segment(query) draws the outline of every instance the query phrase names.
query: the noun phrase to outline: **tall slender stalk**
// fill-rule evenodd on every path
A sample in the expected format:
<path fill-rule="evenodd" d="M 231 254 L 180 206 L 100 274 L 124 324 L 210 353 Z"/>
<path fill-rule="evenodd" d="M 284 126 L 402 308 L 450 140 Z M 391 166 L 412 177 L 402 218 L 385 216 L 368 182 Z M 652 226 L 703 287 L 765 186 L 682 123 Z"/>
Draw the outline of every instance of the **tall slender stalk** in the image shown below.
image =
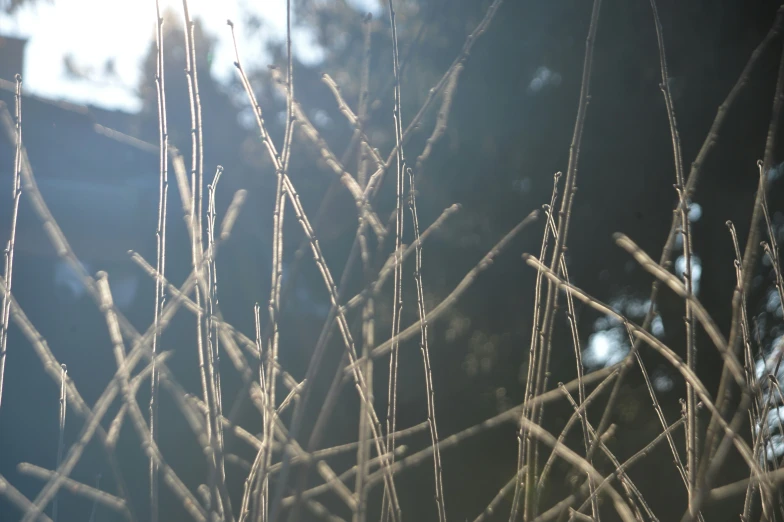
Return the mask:
<path fill-rule="evenodd" d="M 287 174 L 290 160 L 294 124 L 293 111 L 293 99 L 294 93 L 291 30 L 291 2 L 286 0 L 286 44 L 287 60 L 286 83 L 286 124 L 282 152 L 276 167 L 277 180 L 273 220 L 272 276 L 269 308 L 271 331 L 271 338 L 268 342 L 266 385 L 267 404 L 270 408 L 270 415 L 275 416 L 276 398 L 277 367 L 279 344 L 279 333 L 281 286 L 283 275 L 283 228 L 285 212 L 286 191 L 284 179 Z M 262 464 L 262 474 L 264 497 L 263 503 L 269 508 L 267 470 L 271 464 L 272 452 L 268 451 Z M 269 418 L 265 424 L 265 440 L 272 442 L 273 433 L 272 428 L 273 419 Z M 264 521 L 271 516 L 273 521 L 277 515 L 274 506 L 269 513 L 262 514 L 259 520 Z"/>
<path fill-rule="evenodd" d="M 524 396 L 522 416 L 528 417 L 531 415 L 530 411 L 533 406 L 531 402 L 535 395 L 535 369 L 537 365 L 538 357 L 537 343 L 539 335 L 538 327 L 540 319 L 542 300 L 542 286 L 543 274 L 541 270 L 537 270 L 534 292 L 534 306 L 531 339 L 529 347 L 529 355 Z M 512 498 L 512 508 L 510 514 L 510 521 L 517 519 L 522 498 L 522 487 L 533 488 L 533 482 L 527 472 L 526 458 L 528 446 L 533 443 L 530 434 L 525 433 L 521 424 L 518 434 L 518 446 L 517 475 L 514 494 Z M 539 259 L 544 259 L 548 249 L 550 235 L 552 230 L 556 230 L 548 224 L 550 218 L 546 214 Z M 553 188 L 549 205 L 544 206 L 548 215 L 555 206 L 558 194 L 558 184 L 561 177 L 561 172 L 556 172 L 553 181 Z"/>
<path fill-rule="evenodd" d="M 576 369 L 578 384 L 578 408 L 583 405 L 586 399 L 585 392 L 582 353 L 576 321 L 577 321 L 574 303 L 571 293 L 567 288 L 566 292 L 567 308 L 567 317 L 569 324 L 575 356 Z M 589 454 L 590 450 L 592 437 L 590 433 L 591 429 L 585 414 L 580 412 L 580 416 L 584 445 L 588 462 L 593 464 Z M 589 488 L 591 495 L 592 516 L 595 521 L 600 520 L 598 500 L 594 494 L 596 486 L 592 479 L 588 477 Z M 546 213 L 546 222 L 554 238 L 557 238 L 557 232 L 552 210 L 555 204 L 551 204 Z M 560 270 L 565 282 L 570 282 L 567 265 L 562 256 L 560 263 Z M 557 178 L 553 193 L 552 202 L 556 199 Z M 541 478 L 536 489 L 540 490 L 543 484 Z"/>
<path fill-rule="evenodd" d="M 437 505 L 440 522 L 446 522 L 445 500 L 443 490 L 443 476 L 435 409 L 435 397 L 428 341 L 428 325 L 426 319 L 425 301 L 422 276 L 422 243 L 420 239 L 419 224 L 416 201 L 415 178 L 412 169 L 408 168 L 410 193 L 409 200 L 409 207 L 411 212 L 416 245 L 415 268 L 414 275 L 417 293 L 417 302 L 421 334 L 420 341 L 420 347 L 423 359 L 425 377 L 428 424 L 430 428 L 431 441 L 434 451 L 435 500 Z"/>
<path fill-rule="evenodd" d="M 392 46 L 394 85 L 393 119 L 396 144 L 396 195 L 395 218 L 395 251 L 393 304 L 392 317 L 392 339 L 396 339 L 400 330 L 400 326 L 403 303 L 402 288 L 402 238 L 404 230 L 404 216 L 403 212 L 405 184 L 405 158 L 403 148 L 403 138 L 401 104 L 401 83 L 399 62 L 396 17 L 393 0 L 388 0 L 388 7 L 392 37 Z M 399 342 L 393 341 L 392 348 L 390 354 L 388 396 L 387 427 L 387 448 L 395 448 L 395 439 L 397 407 L 397 380 L 399 360 Z M 388 505 L 387 500 L 389 492 L 385 491 L 384 511 L 382 513 L 382 521 L 386 521 Z"/>
<path fill-rule="evenodd" d="M 687 196 L 683 168 L 680 140 L 670 86 L 663 32 L 655 0 L 650 0 L 656 31 L 660 64 L 661 82 L 660 87 L 663 93 L 668 119 L 672 143 L 676 180 L 675 188 L 679 199 L 678 210 L 680 217 L 684 264 L 685 268 L 682 276 L 686 290 L 689 295 L 693 294 L 692 267 L 692 243 L 688 216 L 690 202 Z M 687 382 L 686 421 L 686 467 L 688 486 L 689 505 L 693 507 L 693 495 L 697 479 L 698 432 L 696 395 L 691 385 Z M 696 366 L 696 353 L 693 311 L 690 299 L 685 299 L 685 316 L 687 365 L 693 372 Z"/>
<path fill-rule="evenodd" d="M 155 81 L 158 105 L 160 160 L 158 219 L 156 234 L 157 255 L 156 260 L 156 271 L 164 278 L 165 272 L 166 227 L 168 192 L 168 136 L 165 88 L 163 25 L 164 21 L 160 11 L 160 1 L 156 0 L 156 47 L 157 53 Z M 158 375 L 155 358 L 159 350 L 160 333 L 159 326 L 161 311 L 165 304 L 166 292 L 161 279 L 156 279 L 156 288 L 154 318 L 155 334 L 152 341 L 152 350 L 153 354 L 149 411 L 151 440 L 157 441 L 158 429 Z M 159 488 L 159 471 L 154 459 L 150 458 L 149 463 L 150 497 L 150 522 L 158 522 Z"/>
<path fill-rule="evenodd" d="M 0 311 L 0 407 L 2 403 L 7 347 L 8 328 L 10 316 L 12 282 L 13 278 L 13 269 L 14 251 L 19 204 L 22 192 L 21 176 L 22 164 L 22 126 L 21 109 L 22 101 L 21 90 L 22 80 L 21 75 L 17 74 L 15 95 L 16 109 L 16 141 L 12 197 L 12 215 L 10 237 L 5 250 L 5 262 L 4 281 L 7 292 L 4 294 Z"/>
<path fill-rule="evenodd" d="M 208 407 L 207 437 L 209 453 L 207 457 L 210 470 L 208 485 L 212 496 L 210 507 L 220 518 L 231 518 L 231 506 L 227 495 L 220 495 L 219 491 L 225 488 L 225 473 L 223 461 L 222 427 L 217 420 L 219 416 L 219 394 L 216 388 L 215 370 L 209 341 L 206 337 L 207 320 L 204 316 L 201 301 L 209 299 L 209 283 L 205 274 L 204 255 L 203 201 L 204 175 L 202 111 L 199 90 L 197 59 L 195 43 L 195 25 L 191 18 L 187 0 L 182 1 L 185 31 L 186 77 L 188 86 L 191 123 L 191 177 L 190 228 L 193 266 L 198 285 L 194 288 L 197 307 L 197 346 L 203 398 Z"/>
<path fill-rule="evenodd" d="M 223 172 L 223 167 L 218 165 L 212 183 L 208 185 L 207 224 L 207 281 L 206 306 L 207 353 L 210 358 L 212 371 L 211 380 L 211 386 L 213 390 L 215 407 L 215 413 L 217 418 L 223 417 L 220 365 L 220 340 L 218 322 L 219 313 L 218 294 L 218 283 L 216 257 L 213 253 L 216 248 L 215 228 L 216 214 L 216 204 L 215 197 L 219 180 Z M 224 447 L 222 424 L 216 423 L 216 437 L 219 449 Z M 225 472 L 224 465 L 221 461 L 217 470 L 221 475 L 220 480 L 225 482 Z M 222 459 L 222 450 L 220 454 Z"/>
<path fill-rule="evenodd" d="M 59 425 L 57 451 L 56 468 L 61 466 L 65 446 L 64 442 L 64 438 L 67 404 L 67 389 L 66 384 L 67 368 L 65 364 L 61 364 L 61 370 L 59 408 Z M 55 495 L 52 501 L 52 518 L 53 522 L 57 522 L 58 518 L 58 495 Z"/>
<path fill-rule="evenodd" d="M 357 501 L 357 509 L 353 516 L 353 522 L 365 522 L 367 514 L 367 477 L 369 473 L 369 466 L 371 446 L 370 440 L 371 434 L 366 403 L 360 403 L 357 456 L 357 472 L 355 482 L 355 494 Z M 373 405 L 373 362 L 369 355 L 375 343 L 375 296 L 371 294 L 362 307 L 362 356 L 365 360 L 362 370 L 368 389 L 368 402 Z M 369 82 L 371 55 L 372 15 L 368 14 L 363 20 L 363 51 L 362 71 L 360 79 L 360 92 L 357 115 L 358 125 L 357 132 L 361 132 L 368 112 Z M 365 285 L 369 287 L 372 283 L 372 267 L 366 233 L 363 221 L 358 231 L 358 237 Z M 359 143 L 357 167 L 357 180 L 362 190 L 366 187 L 370 145 L 362 139 Z M 363 220 L 361 213 L 359 220 Z"/>

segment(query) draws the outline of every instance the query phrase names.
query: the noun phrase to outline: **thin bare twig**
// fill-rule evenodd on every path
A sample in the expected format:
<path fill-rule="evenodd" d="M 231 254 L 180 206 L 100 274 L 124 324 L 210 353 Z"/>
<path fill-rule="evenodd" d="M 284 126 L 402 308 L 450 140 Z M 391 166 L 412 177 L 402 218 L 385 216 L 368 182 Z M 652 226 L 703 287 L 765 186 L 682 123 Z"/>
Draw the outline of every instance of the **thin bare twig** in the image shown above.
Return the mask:
<path fill-rule="evenodd" d="M 158 105 L 159 135 L 159 158 L 160 162 L 158 220 L 156 232 L 156 245 L 157 249 L 156 268 L 158 273 L 165 275 L 166 222 L 167 218 L 168 188 L 168 153 L 169 149 L 165 89 L 163 22 L 160 10 L 160 1 L 156 0 L 156 76 L 155 80 Z M 156 281 L 156 290 L 154 316 L 156 333 L 153 337 L 152 348 L 153 357 L 151 381 L 151 392 L 149 410 L 151 440 L 157 441 L 158 421 L 158 378 L 155 360 L 158 353 L 158 345 L 160 338 L 158 331 L 161 310 L 165 303 L 166 295 L 161 283 Z M 159 472 L 154 459 L 150 459 L 149 463 L 151 522 L 158 522 Z"/>
<path fill-rule="evenodd" d="M 394 434 L 396 427 L 397 403 L 397 384 L 399 353 L 399 336 L 403 304 L 402 261 L 401 257 L 404 228 L 403 202 L 405 187 L 405 159 L 403 147 L 403 129 L 401 107 L 401 86 L 396 19 L 396 14 L 392 0 L 388 0 L 388 9 L 391 27 L 394 89 L 393 117 L 395 138 L 396 180 L 394 286 L 393 295 L 391 345 L 389 366 L 387 424 L 387 447 L 395 448 Z M 401 517 L 399 506 L 391 506 L 390 496 L 392 492 L 385 488 L 382 508 L 381 521 L 386 522 L 388 511 L 397 510 L 396 519 Z M 441 504 L 438 504 L 440 522 L 444 522 Z"/>
<path fill-rule="evenodd" d="M 16 102 L 16 120 L 15 124 L 16 136 L 16 144 L 12 195 L 12 210 L 11 227 L 9 240 L 4 252 L 5 256 L 4 284 L 8 291 L 2 301 L 2 307 L 0 311 L 0 405 L 1 407 L 3 394 L 10 307 L 10 293 L 12 289 L 13 263 L 18 212 L 22 189 L 21 180 L 22 158 L 22 130 L 21 107 L 22 101 L 21 90 L 22 80 L 21 75 L 17 74 L 15 98 Z"/>
<path fill-rule="evenodd" d="M 538 327 L 540 320 L 542 302 L 542 281 L 543 275 L 541 271 L 537 270 L 534 292 L 534 307 L 527 373 L 524 394 L 524 410 L 521 415 L 529 416 L 531 412 L 526 409 L 532 407 L 532 400 L 535 395 L 535 370 L 538 358 L 537 341 L 539 333 Z M 516 494 L 521 491 L 529 478 L 527 474 L 527 467 L 525 461 L 528 445 L 532 443 L 531 438 L 522 431 L 522 425 L 518 434 L 517 482 L 515 494 L 512 499 L 512 518 L 516 517 L 519 510 L 520 497 Z M 549 205 L 543 207 L 547 214 L 543 232 L 540 250 L 540 259 L 544 259 L 549 245 L 550 233 L 556 229 L 550 226 L 549 212 L 555 207 L 558 195 L 558 186 L 561 176 L 561 172 L 555 172 L 553 182 L 553 188 Z M 526 475 L 522 475 L 525 469 Z"/>
<path fill-rule="evenodd" d="M 655 0 L 650 0 L 656 30 L 661 76 L 661 88 L 664 98 L 668 119 L 672 143 L 676 180 L 675 188 L 679 198 L 678 210 L 680 215 L 683 255 L 685 267 L 682 277 L 687 296 L 693 295 L 692 267 L 692 243 L 688 215 L 690 202 L 686 195 L 680 139 L 670 87 L 670 80 L 667 64 L 663 33 Z M 693 504 L 693 495 L 696 484 L 698 459 L 698 430 L 695 392 L 687 382 L 687 398 L 686 409 L 687 417 L 686 440 L 686 468 L 688 483 L 687 491 L 690 509 Z M 686 299 L 685 316 L 687 364 L 693 372 L 696 365 L 696 343 L 691 299 Z"/>
<path fill-rule="evenodd" d="M 488 517 L 493 515 L 504 497 L 510 494 L 514 489 L 518 474 L 515 474 L 499 491 L 484 510 L 474 520 L 474 522 L 483 522 Z"/>
<path fill-rule="evenodd" d="M 90 486 L 69 478 L 64 481 L 64 488 L 73 494 L 85 497 L 111 509 L 127 515 L 127 507 L 124 500 L 99 489 Z M 18 465 L 18 472 L 45 480 L 49 480 L 55 475 L 55 471 L 49 470 L 33 464 L 23 462 Z"/>
<path fill-rule="evenodd" d="M 363 56 L 357 126 L 355 135 L 361 133 L 363 140 L 359 143 L 357 174 L 357 181 L 363 190 L 367 180 L 368 155 L 374 152 L 367 140 L 362 129 L 368 110 L 371 52 L 372 18 L 369 14 L 363 20 Z M 358 433 L 356 474 L 354 492 L 357 503 L 357 508 L 352 517 L 352 522 L 366 522 L 367 514 L 367 478 L 370 472 L 371 448 L 371 430 L 368 424 L 367 405 L 360 404 Z M 375 343 L 375 295 L 371 294 L 365 301 L 362 310 L 362 356 L 365 360 L 362 369 L 369 391 L 368 402 L 372 404 L 374 400 L 373 389 L 373 379 L 374 365 L 369 355 Z M 358 236 L 364 278 L 366 285 L 370 286 L 372 277 L 372 266 L 367 238 L 364 227 L 360 225 Z M 334 378 L 338 380 L 339 369 Z"/>
<path fill-rule="evenodd" d="M 5 497 L 20 510 L 24 512 L 30 510 L 33 506 L 32 502 L 20 492 L 1 475 L 0 476 L 0 495 Z M 41 512 L 36 519 L 36 520 L 44 522 L 53 522 L 48 516 Z"/>
<path fill-rule="evenodd" d="M 64 441 L 65 426 L 67 406 L 67 391 L 66 382 L 67 368 L 65 364 L 61 364 L 60 394 L 59 405 L 59 429 L 57 450 L 56 467 L 59 468 L 61 464 L 65 446 Z M 57 522 L 58 516 L 58 496 L 55 495 L 52 502 L 52 518 L 53 522 Z"/>

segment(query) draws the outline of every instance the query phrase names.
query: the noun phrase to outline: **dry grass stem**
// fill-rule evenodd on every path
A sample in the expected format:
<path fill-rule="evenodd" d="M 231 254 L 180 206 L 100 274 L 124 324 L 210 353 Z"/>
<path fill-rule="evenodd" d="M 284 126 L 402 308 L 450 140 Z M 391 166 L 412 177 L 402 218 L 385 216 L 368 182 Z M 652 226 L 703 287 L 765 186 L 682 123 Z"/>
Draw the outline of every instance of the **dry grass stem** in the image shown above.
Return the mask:
<path fill-rule="evenodd" d="M 165 86 L 163 34 L 164 19 L 161 15 L 159 0 L 156 0 L 156 76 L 155 80 L 158 105 L 159 135 L 159 168 L 160 172 L 159 181 L 159 192 L 158 221 L 156 233 L 156 269 L 161 275 L 165 274 L 166 227 L 168 196 L 168 178 L 169 152 Z M 161 311 L 166 301 L 166 294 L 161 282 L 156 281 L 154 317 L 156 333 L 153 337 L 152 347 L 153 359 L 151 381 L 151 392 L 149 410 L 150 435 L 153 441 L 157 441 L 158 411 L 158 377 L 155 362 L 159 350 L 158 346 L 160 335 L 158 330 Z M 150 494 L 150 522 L 158 522 L 159 490 L 159 472 L 153 459 L 150 459 L 149 466 Z"/>
<path fill-rule="evenodd" d="M 76 495 L 83 496 L 111 509 L 119 512 L 123 514 L 127 517 L 127 509 L 125 501 L 113 495 L 69 478 L 64 481 L 63 488 Z M 29 463 L 20 463 L 18 469 L 21 473 L 35 477 L 44 480 L 50 480 L 55 474 L 55 472 Z"/>
<path fill-rule="evenodd" d="M 5 265 L 3 281 L 8 291 L 2 299 L 2 308 L 0 308 L 0 406 L 2 405 L 7 345 L 8 330 L 10 310 L 10 293 L 12 289 L 13 275 L 13 265 L 19 205 L 22 190 L 21 179 L 22 144 L 22 125 L 21 108 L 22 98 L 21 94 L 22 78 L 17 73 L 15 98 L 16 102 L 15 141 L 16 142 L 13 179 L 11 228 L 8 243 L 4 251 Z"/>

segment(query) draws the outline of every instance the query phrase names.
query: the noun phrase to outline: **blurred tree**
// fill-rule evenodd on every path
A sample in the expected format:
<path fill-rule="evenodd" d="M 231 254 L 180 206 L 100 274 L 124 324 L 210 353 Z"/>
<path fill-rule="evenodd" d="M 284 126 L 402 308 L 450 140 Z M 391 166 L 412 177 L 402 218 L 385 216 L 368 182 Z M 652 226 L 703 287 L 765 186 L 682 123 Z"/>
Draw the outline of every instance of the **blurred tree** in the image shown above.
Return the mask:
<path fill-rule="evenodd" d="M 436 144 L 416 184 L 421 225 L 426 227 L 447 206 L 460 202 L 463 210 L 424 246 L 424 280 L 431 310 L 492 245 L 525 215 L 549 201 L 554 171 L 565 171 L 577 104 L 591 3 L 568 0 L 545 3 L 506 2 L 464 61 L 445 135 Z M 567 258 L 572 281 L 595 296 L 626 311 L 645 304 L 652 280 L 612 241 L 612 233 L 622 231 L 655 258 L 660 256 L 677 199 L 670 136 L 661 90 L 656 34 L 649 2 L 604 1 L 595 50 L 591 98 L 580 159 Z M 489 411 L 520 399 L 531 331 L 533 272 L 518 257 L 522 251 L 538 253 L 542 222 L 527 230 L 442 319 L 431 324 L 431 346 L 440 423 L 445 434 L 486 417 Z M 731 243 L 723 223 L 730 218 L 746 240 L 757 181 L 755 163 L 762 156 L 772 102 L 778 51 L 768 51 L 730 112 L 704 168 L 694 202 L 701 206 L 693 222 L 695 251 L 702 261 L 699 296 L 728 334 L 734 278 Z M 779 2 L 690 2 L 659 1 L 685 166 L 689 167 L 703 143 L 714 116 L 752 52 L 770 28 Z M 356 172 L 356 151 L 349 148 L 352 130 L 319 75 L 329 73 L 354 111 L 358 111 L 363 59 L 363 14 L 354 2 L 295 1 L 298 25 L 314 32 L 323 52 L 323 62 L 295 65 L 296 95 L 313 121 L 320 118 L 325 139 L 337 154 L 347 151 L 347 169 Z M 408 124 L 486 12 L 490 1 L 395 1 L 402 68 L 403 127 Z M 362 4 L 373 8 L 370 56 L 370 108 L 364 131 L 385 158 L 394 145 L 392 113 L 391 46 L 387 1 Z M 626 450 L 641 446 L 657 430 L 641 380 L 630 376 L 621 414 L 613 420 L 640 428 L 621 445 Z M 682 301 L 664 291 L 658 302 L 662 338 L 682 355 L 685 351 Z M 566 318 L 559 313 L 552 352 L 550 383 L 566 381 L 576 374 Z M 411 166 L 432 132 L 440 98 L 418 124 L 404 150 Z M 699 373 L 712 390 L 718 384 L 722 359 L 700 339 Z M 424 386 L 403 391 L 411 402 L 400 407 L 405 425 L 424 419 Z M 421 383 L 421 365 L 413 338 L 403 351 L 401 373 L 406 382 Z M 508 474 L 513 466 L 511 438 L 488 458 L 488 475 Z M 604 327 L 592 311 L 578 306 L 578 325 L 584 345 Z M 404 326 L 416 319 L 414 281 L 406 267 Z M 394 176 L 388 175 L 375 207 L 385 216 L 394 203 Z M 667 413 L 675 419 L 684 388 L 677 386 L 665 392 Z M 254 73 L 253 83 L 266 92 L 275 92 L 268 70 Z M 347 253 L 353 237 L 352 227 L 328 248 Z M 753 311 L 764 302 L 767 288 L 762 284 L 749 299 Z M 666 381 L 673 373 L 654 356 L 650 359 Z M 273 47 L 274 64 L 285 64 L 283 45 Z M 388 315 L 380 311 L 378 331 L 389 332 Z M 772 186 L 771 204 L 782 201 L 782 186 Z M 646 480 L 667 480 L 669 471 L 655 470 Z M 555 408 L 545 418 L 546 424 L 569 412 Z M 626 343 L 622 336 L 609 347 L 619 352 Z M 411 224 L 407 221 L 405 243 L 412 241 Z M 271 127 L 282 122 L 268 117 Z"/>
<path fill-rule="evenodd" d="M 439 237 L 438 247 L 424 248 L 428 287 L 439 295 L 509 228 L 532 210 L 549 200 L 553 172 L 565 169 L 576 108 L 590 5 L 575 1 L 541 4 L 504 3 L 489 28 L 465 59 L 445 136 L 436 144 L 417 184 L 421 219 L 426 225 L 451 203 L 460 203 L 464 209 Z M 591 101 L 579 167 L 577 195 L 569 244 L 572 279 L 607 301 L 633 284 L 646 294 L 639 269 L 624 273 L 628 258 L 612 244 L 611 232 L 624 231 L 655 257 L 663 244 L 676 198 L 671 144 L 661 92 L 655 31 L 649 3 L 604 2 L 596 48 Z M 660 2 L 685 165 L 693 161 L 717 110 L 752 51 L 768 30 L 779 4 L 770 0 L 750 8 L 741 2 L 699 3 Z M 762 154 L 775 82 L 776 53 L 768 52 L 751 80 L 722 130 L 722 138 L 733 146 L 713 149 L 697 197 L 707 217 L 723 207 L 729 211 L 703 231 L 703 221 L 695 225 L 696 252 L 707 259 L 715 254 L 714 228 L 724 235 L 724 219 L 730 218 L 745 231 L 756 185 L 755 162 Z M 335 151 L 345 151 L 353 132 L 319 75 L 325 71 L 335 80 L 348 104 L 356 110 L 362 73 L 363 15 L 352 3 L 297 0 L 297 23 L 314 31 L 324 51 L 324 61 L 312 66 L 296 65 L 297 96 L 312 117 L 326 114 L 325 137 Z M 490 2 L 454 2 L 412 1 L 395 2 L 403 71 L 403 125 L 408 124 L 483 16 Z M 365 130 L 384 158 L 392 148 L 391 42 L 386 2 L 379 1 L 372 27 L 370 86 L 371 112 Z M 517 260 L 483 276 L 496 282 L 485 287 L 493 300 L 465 299 L 462 306 L 480 305 L 468 316 L 513 329 L 522 342 L 530 304 L 525 298 L 532 273 Z M 433 129 L 438 99 L 405 145 L 408 162 L 413 164 Z M 719 288 L 728 297 L 735 274 L 714 262 L 703 277 L 718 278 L 701 289 L 711 295 Z M 389 175 L 378 206 L 390 210 L 393 191 Z M 680 318 L 669 317 L 675 339 L 680 337 Z M 259 86 L 270 82 L 266 71 L 256 72 Z M 282 47 L 276 48 L 274 63 L 284 63 Z M 525 245 L 531 252 L 538 230 Z M 520 358 L 519 346 L 507 346 Z"/>

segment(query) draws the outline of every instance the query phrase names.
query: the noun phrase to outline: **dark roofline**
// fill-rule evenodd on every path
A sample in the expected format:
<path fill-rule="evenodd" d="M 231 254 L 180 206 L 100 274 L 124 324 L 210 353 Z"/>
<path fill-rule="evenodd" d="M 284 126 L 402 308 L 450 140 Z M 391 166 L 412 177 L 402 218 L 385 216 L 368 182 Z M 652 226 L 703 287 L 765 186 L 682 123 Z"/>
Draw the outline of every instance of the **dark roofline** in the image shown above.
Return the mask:
<path fill-rule="evenodd" d="M 88 106 L 76 104 L 60 100 L 53 100 L 49 98 L 45 98 L 38 95 L 32 94 L 23 90 L 22 95 L 24 98 L 28 98 L 70 112 L 82 115 L 89 115 L 90 111 Z M 0 78 L 0 89 L 4 90 L 13 94 L 16 92 L 16 84 L 17 83 Z"/>
<path fill-rule="evenodd" d="M 141 151 L 157 154 L 161 148 L 157 145 L 137 138 L 122 132 L 102 125 L 96 122 L 90 106 L 77 104 L 71 102 L 60 100 L 55 100 L 27 92 L 22 92 L 23 99 L 31 99 L 43 104 L 52 106 L 53 108 L 68 112 L 84 117 L 89 118 L 92 124 L 94 132 L 120 143 L 130 146 Z M 16 83 L 0 78 L 0 89 L 15 95 L 16 89 Z M 8 105 L 0 99 L 0 105 L 6 106 Z M 13 112 L 11 107 L 7 107 L 9 111 Z"/>

